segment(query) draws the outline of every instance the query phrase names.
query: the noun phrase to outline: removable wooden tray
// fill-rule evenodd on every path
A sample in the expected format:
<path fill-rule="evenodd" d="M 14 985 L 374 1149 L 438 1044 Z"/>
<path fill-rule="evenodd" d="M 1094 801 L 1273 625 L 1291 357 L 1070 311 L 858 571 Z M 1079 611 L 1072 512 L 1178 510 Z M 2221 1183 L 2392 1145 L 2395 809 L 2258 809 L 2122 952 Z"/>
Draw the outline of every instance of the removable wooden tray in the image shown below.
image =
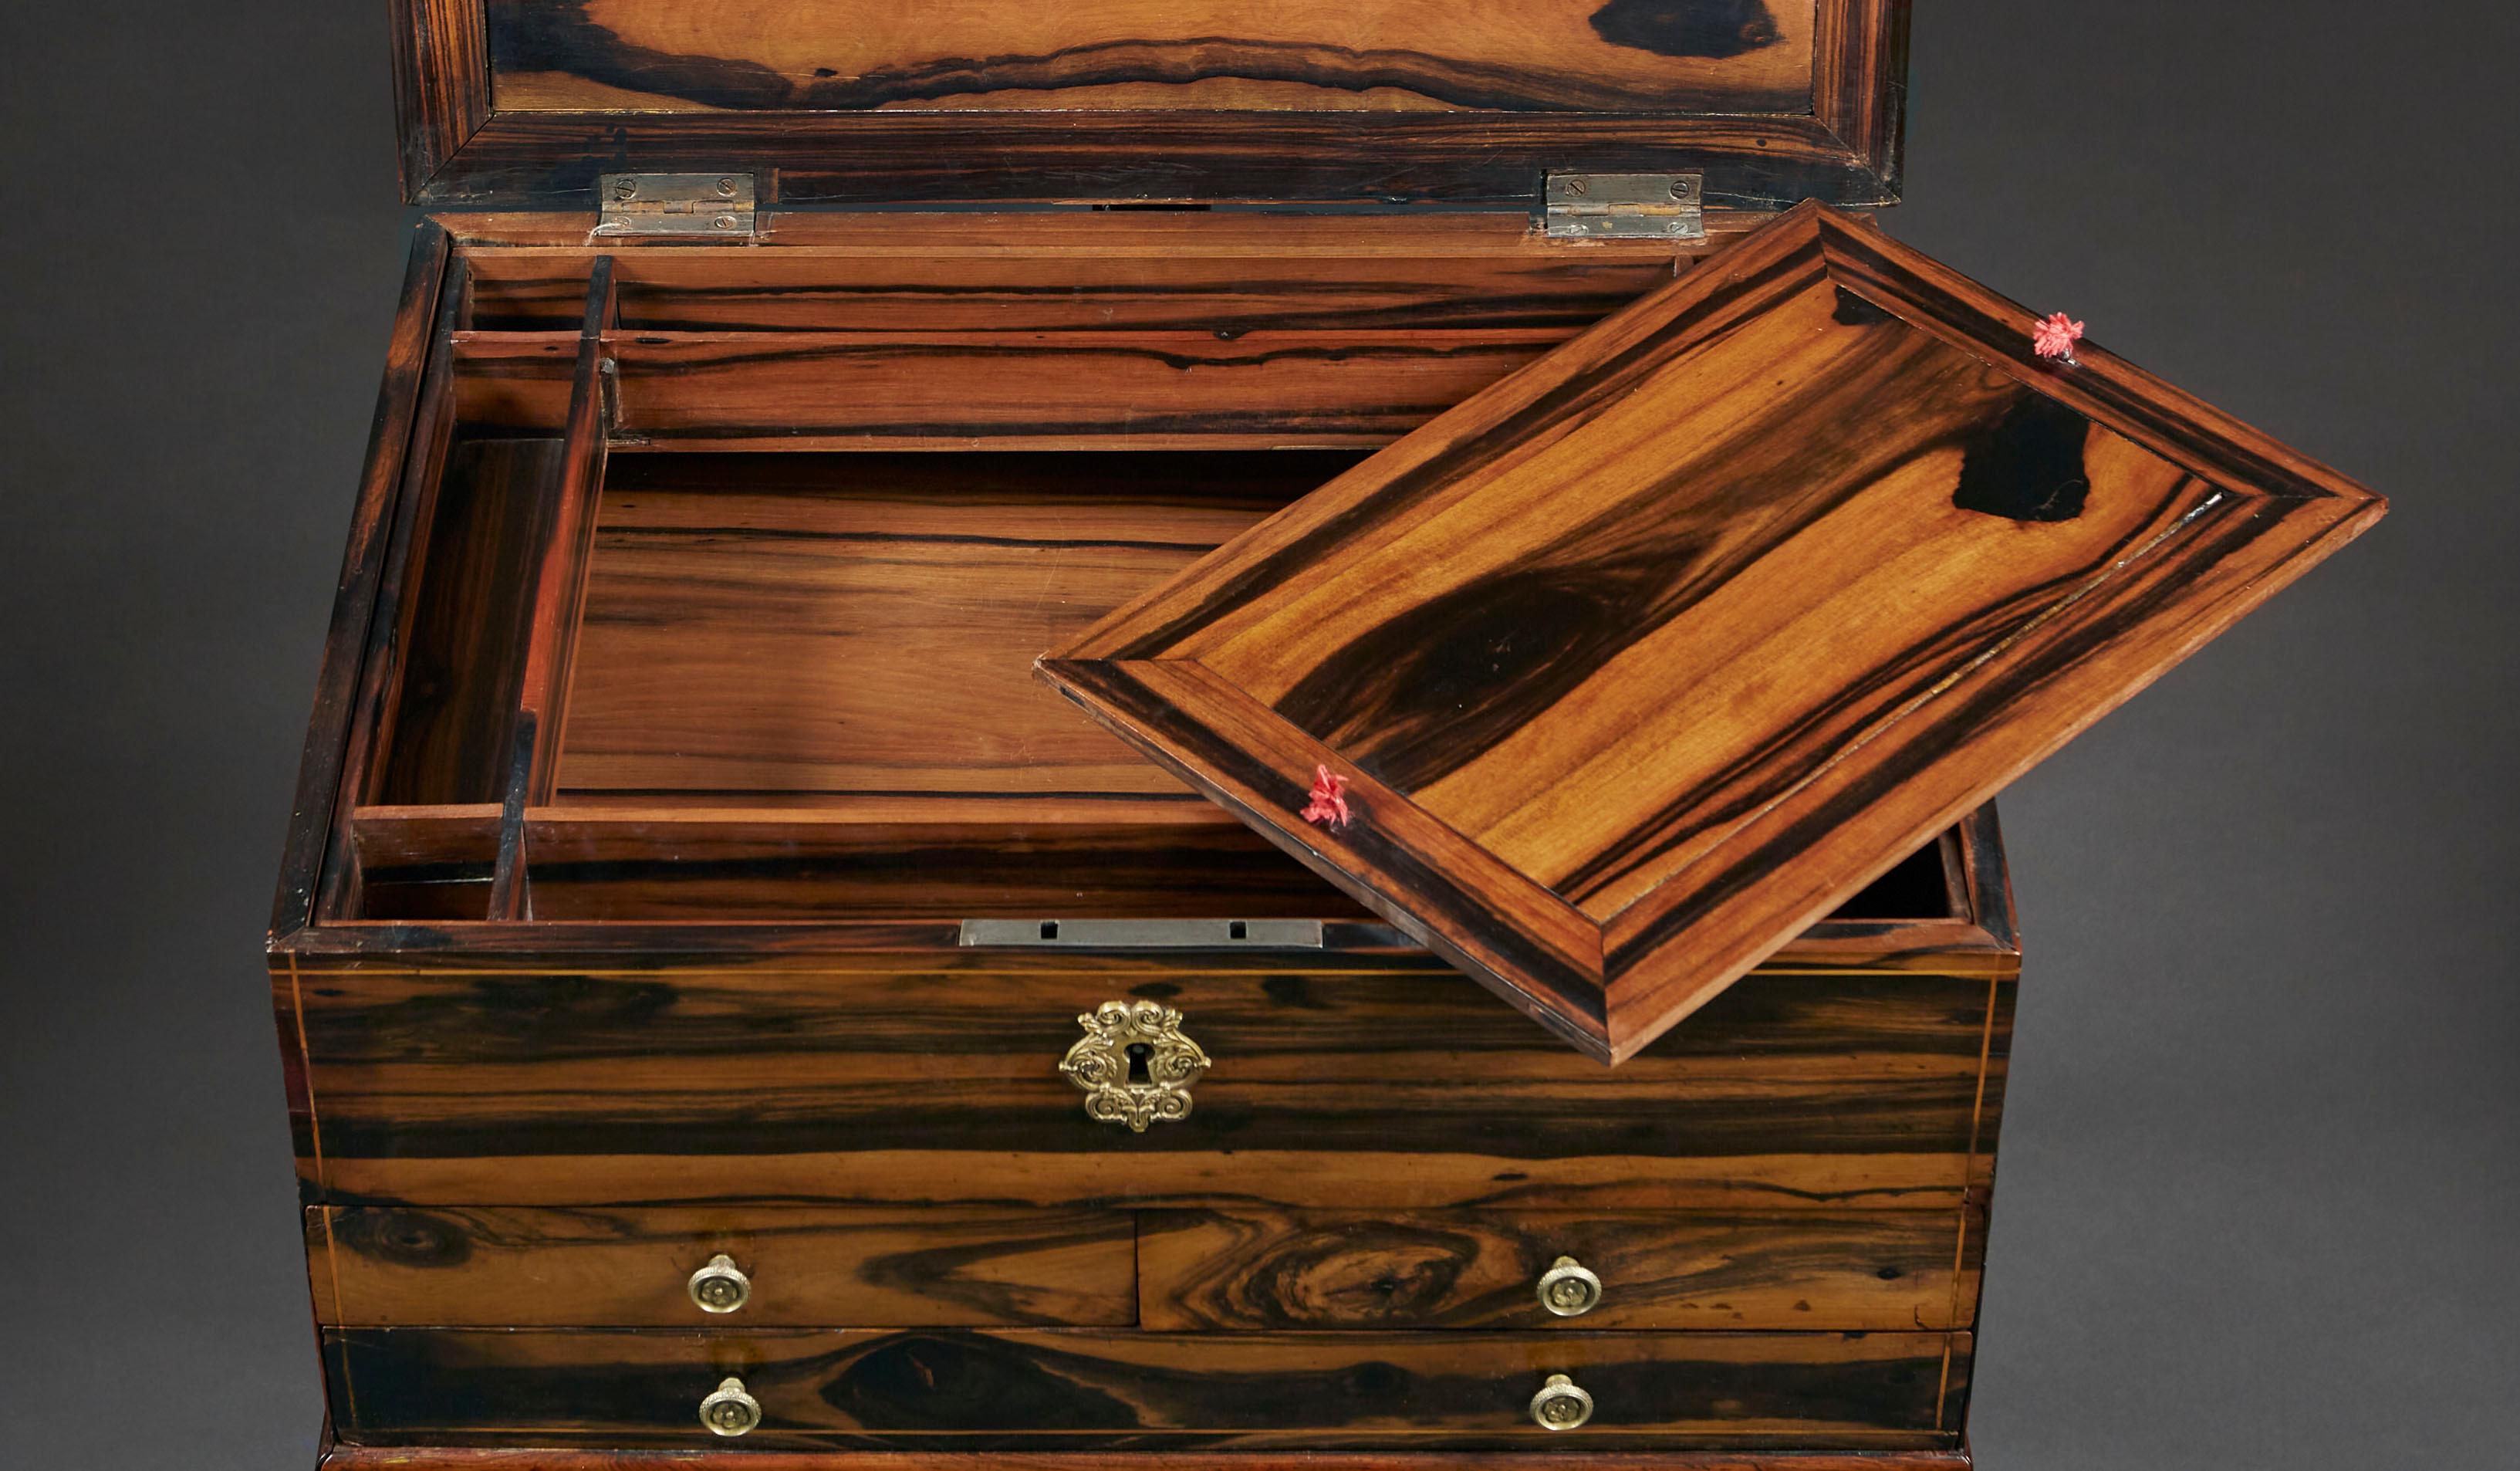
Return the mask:
<path fill-rule="evenodd" d="M 1468 402 L 1146 594 L 1042 663 L 1043 673 L 1104 722 L 1344 890 L 1597 1057 L 1629 1057 L 1948 825 L 2380 518 L 2380 498 L 2086 343 L 2069 360 L 2036 355 L 2033 314 L 1837 212 L 1807 203 L 1702 268 Z M 1347 789 L 1328 821 L 1313 799 L 1330 781 Z"/>

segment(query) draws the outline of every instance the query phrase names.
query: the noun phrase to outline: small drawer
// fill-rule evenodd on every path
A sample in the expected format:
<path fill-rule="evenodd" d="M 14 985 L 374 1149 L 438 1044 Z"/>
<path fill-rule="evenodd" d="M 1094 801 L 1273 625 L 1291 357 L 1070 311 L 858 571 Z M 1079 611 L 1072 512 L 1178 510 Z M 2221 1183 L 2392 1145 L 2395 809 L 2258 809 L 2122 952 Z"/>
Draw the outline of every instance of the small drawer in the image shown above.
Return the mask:
<path fill-rule="evenodd" d="M 796 1326 L 1119 1325 L 1134 1322 L 1134 1239 L 1128 1215 L 1091 1212 L 910 1212 L 771 1207 L 588 1210 L 320 1207 L 307 1211 L 309 1257 L 319 1321 L 341 1326 L 613 1327 Z"/>
<path fill-rule="evenodd" d="M 1598 1448 L 1767 1444 L 1804 1448 L 1952 1448 L 1969 1373 L 1969 1335 L 1935 1333 L 1290 1334 L 1185 1335 L 1084 1329 L 696 1333 L 349 1329 L 326 1333 L 338 1435 L 346 1444 L 496 1443 L 530 1434 L 534 1446 L 666 1448 L 971 1450 L 1153 1448 Z"/>
<path fill-rule="evenodd" d="M 1339 1213 L 1235 1208 L 1148 1212 L 1140 1217 L 1140 1322 L 1152 1330 L 1439 1328 L 1897 1330 L 1965 1326 L 1976 1297 L 1973 1270 L 1954 1289 L 1966 1262 L 1959 1211 L 1732 1215 L 1512 1211 Z"/>

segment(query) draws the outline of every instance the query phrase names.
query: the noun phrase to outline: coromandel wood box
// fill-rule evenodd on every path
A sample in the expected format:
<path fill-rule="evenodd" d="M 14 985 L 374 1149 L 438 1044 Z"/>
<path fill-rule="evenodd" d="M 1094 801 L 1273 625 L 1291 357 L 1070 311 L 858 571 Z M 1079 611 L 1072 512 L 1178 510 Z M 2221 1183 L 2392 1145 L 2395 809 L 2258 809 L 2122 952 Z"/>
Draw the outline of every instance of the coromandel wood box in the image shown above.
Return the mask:
<path fill-rule="evenodd" d="M 335 1466 L 1236 1467 L 1960 1468 L 2018 954 L 1992 793 L 2379 516 L 2366 492 L 1884 237 L 1871 213 L 1896 199 L 1907 21 L 1903 0 L 1273 0 L 879 6 L 861 0 L 397 0 L 404 177 L 420 225 L 322 674 L 271 943 Z"/>

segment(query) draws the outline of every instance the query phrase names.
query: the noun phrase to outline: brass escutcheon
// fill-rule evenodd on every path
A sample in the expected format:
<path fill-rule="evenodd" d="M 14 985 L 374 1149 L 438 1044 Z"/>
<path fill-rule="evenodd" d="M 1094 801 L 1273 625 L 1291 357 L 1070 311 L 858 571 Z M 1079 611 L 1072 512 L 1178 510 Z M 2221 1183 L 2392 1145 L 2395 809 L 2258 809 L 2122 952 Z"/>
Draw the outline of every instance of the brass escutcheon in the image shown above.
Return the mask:
<path fill-rule="evenodd" d="M 687 1291 L 693 1303 L 706 1312 L 719 1314 L 734 1313 L 747 1304 L 751 1285 L 748 1276 L 739 1268 L 731 1257 L 720 1253 L 692 1274 L 687 1283 Z"/>
<path fill-rule="evenodd" d="M 1603 1288 L 1600 1279 L 1572 1257 L 1560 1256 L 1537 1281 L 1537 1295 L 1542 1305 L 1550 1313 L 1560 1316 L 1580 1316 L 1590 1311 L 1599 1304 Z"/>
<path fill-rule="evenodd" d="M 1087 1095 L 1083 1105 L 1090 1119 L 1122 1125 L 1142 1134 L 1152 1122 L 1181 1122 L 1192 1114 L 1191 1086 L 1212 1066 L 1205 1052 L 1182 1032 L 1179 1011 L 1148 1001 L 1110 1000 L 1076 1019 L 1087 1034 L 1070 1048 L 1058 1069 Z"/>
<path fill-rule="evenodd" d="M 730 1438 L 742 1436 L 758 1426 L 762 1418 L 762 1410 L 758 1401 L 748 1394 L 741 1378 L 730 1376 L 723 1380 L 716 1390 L 700 1402 L 698 1414 L 701 1423 L 715 1435 Z"/>
<path fill-rule="evenodd" d="M 1588 1422 L 1594 1411 L 1594 1402 L 1589 1393 L 1573 1383 L 1568 1375 L 1552 1374 L 1531 1401 L 1530 1411 L 1535 1422 L 1545 1430 L 1561 1431 L 1577 1428 Z"/>

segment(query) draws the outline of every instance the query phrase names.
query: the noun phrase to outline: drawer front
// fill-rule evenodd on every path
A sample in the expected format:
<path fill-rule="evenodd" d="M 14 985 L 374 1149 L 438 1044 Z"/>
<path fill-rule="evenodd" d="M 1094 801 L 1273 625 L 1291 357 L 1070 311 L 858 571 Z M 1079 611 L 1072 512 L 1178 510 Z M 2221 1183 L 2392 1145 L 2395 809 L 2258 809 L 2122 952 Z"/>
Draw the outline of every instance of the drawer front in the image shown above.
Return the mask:
<path fill-rule="evenodd" d="M 1148 1213 L 1142 1217 L 1139 1256 L 1140 1323 L 1154 1330 L 1499 1328 L 1519 1329 L 1813 1329 L 1865 1332 L 1964 1326 L 1974 1308 L 1975 1275 L 1962 1279 L 1962 1214 L 1957 1212 L 1800 1213 L 1749 1216 L 1526 1212 L 1344 1213 L 1223 1208 Z"/>
<path fill-rule="evenodd" d="M 310 1107 L 300 1163 L 318 1199 L 427 1204 L 573 1205 L 752 1198 L 833 1204 L 1109 1206 L 1252 1202 L 1300 1207 L 1953 1208 L 1961 1205 L 1979 1141 L 1998 997 L 2011 983 L 1915 972 L 1764 971 L 1738 984 L 1636 1060 L 1604 1070 L 1448 970 L 1194 970 L 1195 959 L 1131 965 L 1106 958 L 1072 968 L 849 972 L 783 962 L 590 972 L 327 965 L 283 978 L 301 1018 Z M 1123 997 L 1171 1006 L 1211 1064 L 1191 1087 L 1189 1118 L 1132 1129 L 1091 1117 L 1059 1064 L 1082 1035 L 1078 1015 Z"/>
<path fill-rule="evenodd" d="M 319 1321 L 341 1326 L 625 1327 L 1066 1325 L 1124 1325 L 1135 1322 L 1133 1224 L 1128 1215 L 1079 1212 L 881 1212 L 768 1207 L 577 1210 L 318 1207 L 307 1212 L 309 1257 Z"/>
<path fill-rule="evenodd" d="M 703 1448 L 731 1444 L 699 1422 L 701 1401 L 727 1387 L 757 1405 L 758 1424 L 737 1443 L 746 1449 L 858 1445 L 893 1448 L 1089 1448 L 1146 1445 L 1500 1447 L 1779 1443 L 1802 1448 L 1928 1448 L 1953 1445 L 1969 1365 L 1966 1334 L 1272 1334 L 1226 1337 L 1084 1330 L 576 1333 L 344 1329 L 326 1333 L 338 1434 L 354 1445 L 534 1438 L 537 1445 Z M 1534 1399 L 1560 1373 L 1591 1398 L 1591 1418 L 1577 1429 L 1552 1432 L 1535 1423 Z"/>

